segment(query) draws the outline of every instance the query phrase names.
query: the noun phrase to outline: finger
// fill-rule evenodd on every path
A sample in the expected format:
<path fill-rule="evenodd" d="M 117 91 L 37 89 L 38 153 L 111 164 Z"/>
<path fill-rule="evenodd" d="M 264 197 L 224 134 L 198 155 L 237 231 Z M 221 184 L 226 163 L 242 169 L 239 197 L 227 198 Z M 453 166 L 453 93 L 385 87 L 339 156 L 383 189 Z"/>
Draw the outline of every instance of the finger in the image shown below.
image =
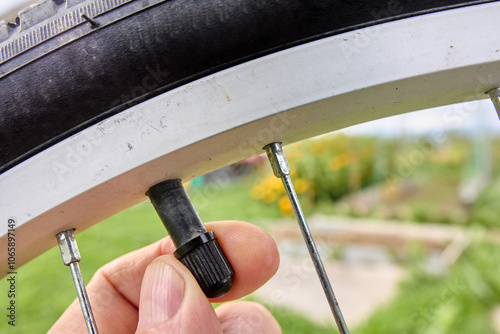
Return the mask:
<path fill-rule="evenodd" d="M 148 264 L 162 254 L 163 249 L 168 246 L 167 237 L 159 241 L 140 249 L 127 254 L 109 263 L 98 270 L 87 286 L 88 297 L 93 308 L 96 323 L 100 331 L 106 333 L 134 333 L 137 325 L 137 309 L 138 302 L 128 299 L 134 295 L 129 292 L 136 290 L 139 294 L 143 274 Z M 75 300 L 54 325 L 49 332 L 50 334 L 59 333 L 87 333 L 83 316 L 78 300 Z M 118 288 L 115 283 L 120 284 L 120 280 L 126 280 L 127 284 Z"/>
<path fill-rule="evenodd" d="M 208 223 L 206 225 L 208 230 L 213 230 L 218 237 L 218 240 L 234 271 L 233 287 L 227 294 L 211 301 L 218 302 L 223 302 L 238 299 L 255 291 L 270 279 L 277 271 L 279 264 L 279 253 L 274 239 L 262 229 L 254 225 L 248 223 L 231 221 L 226 222 Z"/>
<path fill-rule="evenodd" d="M 102 333 L 134 333 L 137 325 L 137 308 L 126 300 L 116 289 L 110 287 L 100 292 L 92 289 L 88 289 L 89 298 L 93 311 L 98 330 Z M 52 334 L 64 334 L 68 333 L 77 334 L 84 334 L 88 333 L 86 325 L 79 302 L 75 300 L 47 333 Z"/>
<path fill-rule="evenodd" d="M 219 302 L 237 299 L 254 291 L 274 275 L 279 265 L 279 256 L 276 244 L 272 238 L 262 229 L 252 224 L 234 221 L 225 221 L 206 224 L 207 229 L 215 232 L 222 248 L 235 272 L 233 286 L 230 292 L 216 301 Z M 152 260 L 163 254 L 171 254 L 176 250 L 170 238 L 165 238 L 151 248 L 147 247 L 118 259 L 103 267 L 100 274 L 106 277 L 110 284 L 122 295 L 134 305 L 138 305 L 140 288 L 145 269 Z"/>
<path fill-rule="evenodd" d="M 224 334 L 251 334 L 281 334 L 282 332 L 280 327 L 277 321 L 265 307 L 257 303 L 241 301 L 224 304 L 218 307 L 216 311 Z"/>
<path fill-rule="evenodd" d="M 123 333 L 130 332 L 137 324 L 137 310 L 142 281 L 147 265 L 156 258 L 164 254 L 170 254 L 175 251 L 175 247 L 169 238 L 164 238 L 158 242 L 123 256 L 102 267 L 95 275 L 88 286 L 88 291 L 98 326 L 105 328 L 115 328 L 118 322 L 109 319 L 120 319 L 119 323 L 121 330 L 116 332 Z M 275 272 L 279 264 L 279 256 L 275 242 L 266 232 L 255 226 L 244 222 L 227 221 L 229 222 L 207 223 L 207 229 L 214 231 L 235 272 L 233 288 L 227 295 L 216 300 L 223 301 L 239 298 L 252 292 L 266 282 Z M 85 329 L 78 303 L 74 302 L 53 328 L 54 332 L 58 329 L 63 333 L 69 321 L 73 321 L 71 325 L 76 327 Z"/>
<path fill-rule="evenodd" d="M 165 255 L 156 259 L 147 267 L 142 284 L 139 307 L 139 322 L 136 334 L 146 333 L 151 334 L 159 333 L 180 334 L 197 334 L 201 333 L 214 334 L 222 334 L 218 318 L 212 306 L 187 268 L 171 255 Z"/>

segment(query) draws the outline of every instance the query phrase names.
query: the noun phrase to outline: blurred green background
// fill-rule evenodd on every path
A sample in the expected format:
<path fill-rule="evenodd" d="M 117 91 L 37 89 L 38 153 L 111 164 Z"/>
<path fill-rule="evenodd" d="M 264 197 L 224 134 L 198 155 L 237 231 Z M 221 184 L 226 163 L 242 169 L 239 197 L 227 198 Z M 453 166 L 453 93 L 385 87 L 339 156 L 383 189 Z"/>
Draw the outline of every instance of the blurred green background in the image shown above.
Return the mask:
<path fill-rule="evenodd" d="M 397 136 L 380 133 L 362 134 L 334 133 L 284 147 L 293 170 L 292 178 L 307 215 L 321 214 L 334 217 L 367 218 L 378 221 L 398 221 L 402 224 L 435 224 L 460 227 L 467 234 L 469 243 L 445 272 L 435 273 L 427 269 L 428 251 L 417 244 L 410 246 L 396 261 L 406 274 L 399 284 L 394 298 L 372 310 L 368 316 L 351 328 L 351 333 L 425 333 L 430 334 L 461 333 L 497 333 L 494 324 L 500 305 L 500 241 L 497 237 L 500 225 L 500 136 L 487 134 L 479 122 L 463 129 L 445 129 L 439 132 L 403 133 Z M 253 222 L 272 232 L 273 223 L 293 215 L 280 181 L 273 176 L 264 157 L 256 157 L 193 181 L 186 185 L 195 206 L 204 221 L 233 219 Z M 76 296 L 69 270 L 62 265 L 58 249 L 54 248 L 19 269 L 17 287 L 17 327 L 7 328 L 5 319 L 0 324 L 1 332 L 26 333 L 45 333 Z M 95 271 L 104 264 L 121 255 L 154 242 L 167 234 L 150 204 L 145 202 L 120 213 L 79 234 L 77 238 L 83 259 L 80 264 L 84 279 L 87 283 Z M 291 307 L 278 306 L 258 296 L 249 296 L 269 306 L 281 325 L 284 333 L 331 333 L 336 331 L 333 323 L 318 322 Z M 0 284 L 3 306 L 8 283 L 3 279 Z M 334 261 L 348 261 L 337 255 Z"/>

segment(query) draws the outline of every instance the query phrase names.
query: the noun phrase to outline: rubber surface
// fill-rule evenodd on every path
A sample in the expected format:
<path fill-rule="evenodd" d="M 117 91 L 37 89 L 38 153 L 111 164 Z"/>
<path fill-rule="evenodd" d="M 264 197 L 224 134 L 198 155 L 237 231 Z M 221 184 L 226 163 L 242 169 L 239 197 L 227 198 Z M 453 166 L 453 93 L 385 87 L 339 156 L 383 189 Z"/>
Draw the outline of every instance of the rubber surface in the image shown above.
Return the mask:
<path fill-rule="evenodd" d="M 11 68 L 15 57 L 0 65 L 0 143 L 0 173 L 5 171 L 40 151 L 92 124 L 96 123 L 133 105 L 188 82 L 254 58 L 320 38 L 386 21 L 394 20 L 429 12 L 491 1 L 428 0 L 422 1 L 353 1 L 312 1 L 290 0 L 219 1 L 170 0 L 151 5 L 152 1 L 143 1 L 135 13 L 127 12 L 127 6 L 138 6 L 139 1 L 133 1 L 115 9 L 112 23 L 93 28 L 88 23 L 87 32 L 63 45 L 51 46 L 67 34 L 75 34 L 74 27 L 28 51 L 34 55 L 32 60 L 29 53 L 21 54 L 27 60 L 23 66 Z M 63 2 L 57 0 L 57 6 L 64 6 Z M 101 17 L 95 17 L 98 24 Z"/>

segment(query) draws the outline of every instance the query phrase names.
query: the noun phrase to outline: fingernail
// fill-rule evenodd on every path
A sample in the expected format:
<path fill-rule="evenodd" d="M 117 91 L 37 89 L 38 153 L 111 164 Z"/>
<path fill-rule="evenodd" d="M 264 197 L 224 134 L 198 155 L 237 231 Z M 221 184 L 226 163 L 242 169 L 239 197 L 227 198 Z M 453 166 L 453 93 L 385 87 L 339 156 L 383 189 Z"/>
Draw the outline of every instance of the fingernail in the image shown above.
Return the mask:
<path fill-rule="evenodd" d="M 161 259 L 153 261 L 147 268 L 143 279 L 139 308 L 139 328 L 144 328 L 167 321 L 175 315 L 179 309 L 184 297 L 185 285 L 184 280 L 173 267 Z"/>

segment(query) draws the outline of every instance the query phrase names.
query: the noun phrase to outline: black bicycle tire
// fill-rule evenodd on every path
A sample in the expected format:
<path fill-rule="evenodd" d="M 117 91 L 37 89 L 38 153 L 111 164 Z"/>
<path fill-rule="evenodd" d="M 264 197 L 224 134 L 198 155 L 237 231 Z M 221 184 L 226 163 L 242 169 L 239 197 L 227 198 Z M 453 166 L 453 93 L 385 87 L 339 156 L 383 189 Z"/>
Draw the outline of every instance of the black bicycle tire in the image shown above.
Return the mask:
<path fill-rule="evenodd" d="M 440 0 L 436 1 L 343 1 L 339 2 L 318 0 L 228 1 L 211 0 L 201 2 L 190 0 L 153 1 L 139 2 L 122 0 L 122 4 L 106 14 L 115 17 L 108 24 L 104 14 L 95 18 L 86 16 L 87 25 L 79 25 L 80 35 L 61 44 L 62 38 L 50 38 L 3 61 L 0 68 L 0 174 L 37 153 L 89 126 L 145 100 L 201 77 L 258 57 L 314 40 L 371 25 L 426 13 L 491 1 Z M 51 18 L 46 19 L 31 26 L 21 26 L 26 20 L 22 15 L 17 25 L 3 25 L 10 37 L 1 43 L 1 47 L 20 39 L 24 31 L 46 24 Z M 52 0 L 58 18 L 72 8 L 60 8 L 69 5 L 63 0 Z M 56 35 L 75 34 L 75 26 Z M 133 3 L 138 7 L 131 12 L 127 6 Z M 81 4 L 96 2 L 101 0 L 88 0 Z"/>

